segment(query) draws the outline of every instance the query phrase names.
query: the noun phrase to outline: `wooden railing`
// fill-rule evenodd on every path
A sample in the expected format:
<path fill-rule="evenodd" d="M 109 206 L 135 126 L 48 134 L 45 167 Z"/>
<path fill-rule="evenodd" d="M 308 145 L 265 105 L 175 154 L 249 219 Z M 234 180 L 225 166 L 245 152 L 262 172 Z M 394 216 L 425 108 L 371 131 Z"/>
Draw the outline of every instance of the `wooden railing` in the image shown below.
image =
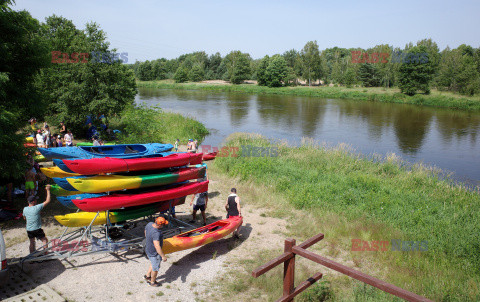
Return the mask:
<path fill-rule="evenodd" d="M 293 298 L 302 292 L 324 276 L 318 272 L 296 287 L 294 286 L 295 274 L 295 256 L 298 255 L 303 257 L 358 280 L 408 301 L 431 301 L 431 300 L 388 283 L 353 269 L 306 250 L 306 249 L 324 238 L 324 234 L 320 233 L 297 246 L 295 239 L 285 239 L 284 253 L 278 257 L 259 267 L 252 272 L 253 277 L 257 278 L 282 263 L 284 263 L 283 296 L 276 301 L 293 301 Z"/>

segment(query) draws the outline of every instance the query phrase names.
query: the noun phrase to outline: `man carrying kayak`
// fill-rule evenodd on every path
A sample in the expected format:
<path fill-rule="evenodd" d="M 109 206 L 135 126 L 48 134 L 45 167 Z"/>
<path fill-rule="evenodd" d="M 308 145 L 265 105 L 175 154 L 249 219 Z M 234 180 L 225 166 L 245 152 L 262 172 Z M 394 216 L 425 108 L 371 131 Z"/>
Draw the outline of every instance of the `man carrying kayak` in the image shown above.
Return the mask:
<path fill-rule="evenodd" d="M 163 262 L 167 261 L 166 257 L 162 250 L 163 242 L 163 235 L 160 229 L 169 222 L 163 217 L 158 217 L 153 224 L 153 222 L 148 223 L 145 228 L 145 234 L 146 242 L 145 251 L 151 263 L 147 273 L 144 278 L 150 286 L 159 287 L 160 285 L 156 280 L 160 265 L 160 261 L 159 256 L 161 257 Z"/>
<path fill-rule="evenodd" d="M 232 188 L 231 190 L 231 194 L 228 196 L 227 201 L 225 205 L 225 209 L 227 210 L 227 218 L 238 216 L 242 217 L 241 216 L 240 199 L 237 195 L 236 192 L 236 188 Z M 233 235 L 235 238 L 239 238 L 239 233 L 241 226 L 240 226 L 234 231 Z"/>

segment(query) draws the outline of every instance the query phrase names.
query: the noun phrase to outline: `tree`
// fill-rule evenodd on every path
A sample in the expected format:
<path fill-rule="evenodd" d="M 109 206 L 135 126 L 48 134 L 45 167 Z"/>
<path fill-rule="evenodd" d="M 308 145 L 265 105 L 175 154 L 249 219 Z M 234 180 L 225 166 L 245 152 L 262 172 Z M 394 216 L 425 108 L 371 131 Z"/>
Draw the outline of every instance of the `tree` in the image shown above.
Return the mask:
<path fill-rule="evenodd" d="M 188 73 L 187 69 L 183 66 L 180 66 L 177 70 L 174 76 L 174 79 L 176 83 L 183 83 L 188 81 Z"/>
<path fill-rule="evenodd" d="M 375 65 L 367 63 L 362 63 L 358 71 L 358 77 L 362 83 L 364 87 L 376 87 L 380 85 L 380 79 L 378 75 L 378 71 Z"/>
<path fill-rule="evenodd" d="M 287 64 L 284 58 L 280 55 L 274 55 L 269 61 L 268 66 L 265 72 L 266 82 L 267 86 L 272 87 L 280 87 L 286 82 L 286 78 L 288 74 Z"/>
<path fill-rule="evenodd" d="M 261 59 L 257 67 L 257 81 L 259 86 L 266 86 L 267 84 L 268 79 L 266 73 L 267 68 L 269 64 L 270 57 L 267 55 L 265 57 Z"/>
<path fill-rule="evenodd" d="M 226 76 L 232 84 L 240 84 L 249 77 L 250 73 L 250 63 L 251 59 L 249 55 L 240 51 L 231 51 L 224 59 L 225 65 L 227 70 L 227 74 Z"/>
<path fill-rule="evenodd" d="M 310 87 L 313 79 L 315 81 L 320 78 L 322 74 L 321 69 L 321 62 L 319 49 L 316 41 L 308 41 L 300 53 L 301 61 L 301 67 L 302 77 L 307 80 Z"/>
<path fill-rule="evenodd" d="M 190 81 L 194 82 L 198 82 L 203 80 L 204 78 L 204 70 L 203 66 L 197 63 L 195 63 L 189 73 L 189 77 Z"/>
<path fill-rule="evenodd" d="M 133 103 L 136 92 L 135 78 L 132 70 L 117 60 L 113 60 L 106 62 L 89 59 L 87 63 L 77 62 L 50 64 L 48 68 L 43 69 L 37 78 L 36 86 L 49 104 L 49 112 L 56 114 L 56 119 L 64 121 L 71 130 L 78 133 L 86 128 L 85 122 L 88 116 L 97 116 L 102 114 L 108 117 L 119 113 L 128 105 Z M 42 36 L 51 48 L 72 57 L 74 53 L 101 53 L 107 57 L 113 57 L 113 51 L 108 49 L 109 45 L 106 41 L 106 34 L 94 23 L 87 23 L 85 30 L 78 30 L 71 21 L 61 17 L 53 16 L 47 18 L 42 31 Z"/>
<path fill-rule="evenodd" d="M 399 71 L 399 87 L 402 92 L 408 95 L 414 95 L 419 89 L 427 94 L 430 93 L 430 88 L 429 86 L 432 79 L 435 71 L 433 66 L 433 62 L 429 60 L 427 55 L 426 62 L 421 60 L 415 60 L 412 62 L 405 62 L 401 64 Z M 417 58 L 421 56 L 428 51 L 425 45 L 410 47 L 406 52 L 411 57 Z"/>
<path fill-rule="evenodd" d="M 35 77 L 42 67 L 48 66 L 48 48 L 39 36 L 40 28 L 40 23 L 25 11 L 13 11 L 10 7 L 13 1 L 0 1 L 0 8 L 0 130 L 0 176 L 0 184 L 4 185 L 16 179 L 22 179 L 26 166 L 25 155 L 27 151 L 23 145 L 25 139 L 23 133 L 18 131 L 24 124 L 28 118 L 35 115 L 39 118 L 45 108 L 45 102 L 42 101 L 41 96 L 35 89 Z"/>
<path fill-rule="evenodd" d="M 351 67 L 349 66 L 345 72 L 345 73 L 343 77 L 343 82 L 347 87 L 351 87 L 356 81 L 356 74 L 355 70 Z"/>

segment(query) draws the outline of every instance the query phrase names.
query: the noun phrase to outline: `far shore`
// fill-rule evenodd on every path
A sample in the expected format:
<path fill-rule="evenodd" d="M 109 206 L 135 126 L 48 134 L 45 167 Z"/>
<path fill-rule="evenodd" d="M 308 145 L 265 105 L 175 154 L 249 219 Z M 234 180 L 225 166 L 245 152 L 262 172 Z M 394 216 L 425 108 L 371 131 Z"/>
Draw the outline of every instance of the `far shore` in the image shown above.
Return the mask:
<path fill-rule="evenodd" d="M 171 80 L 149 81 L 137 81 L 137 87 L 150 88 L 188 90 L 204 90 L 228 92 L 260 94 L 288 95 L 297 96 L 308 96 L 322 98 L 343 98 L 361 101 L 371 101 L 387 103 L 395 103 L 410 104 L 424 106 L 448 108 L 470 111 L 476 111 L 480 110 L 480 97 L 468 97 L 450 92 L 438 91 L 433 88 L 430 95 L 420 94 L 412 96 L 403 95 L 398 88 L 392 88 L 372 87 L 368 88 L 362 87 L 355 87 L 349 88 L 341 86 L 302 86 L 271 88 L 263 86 L 258 86 L 255 81 L 245 81 L 245 84 L 233 85 L 228 82 L 220 80 L 211 80 L 200 82 L 175 83 Z"/>

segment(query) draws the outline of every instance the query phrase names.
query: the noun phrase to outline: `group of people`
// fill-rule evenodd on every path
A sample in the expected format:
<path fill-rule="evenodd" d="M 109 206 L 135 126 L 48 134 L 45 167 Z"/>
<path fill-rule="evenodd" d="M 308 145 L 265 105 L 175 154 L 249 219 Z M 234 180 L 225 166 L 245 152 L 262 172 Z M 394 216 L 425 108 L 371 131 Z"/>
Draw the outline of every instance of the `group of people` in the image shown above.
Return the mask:
<path fill-rule="evenodd" d="M 73 146 L 73 135 L 71 131 L 66 129 L 64 122 L 60 122 L 59 134 L 52 134 L 49 126 L 45 121 L 42 128 L 38 128 L 35 117 L 29 120 L 32 133 L 34 139 L 34 143 L 39 147 L 43 148 L 58 147 L 69 146 Z"/>

